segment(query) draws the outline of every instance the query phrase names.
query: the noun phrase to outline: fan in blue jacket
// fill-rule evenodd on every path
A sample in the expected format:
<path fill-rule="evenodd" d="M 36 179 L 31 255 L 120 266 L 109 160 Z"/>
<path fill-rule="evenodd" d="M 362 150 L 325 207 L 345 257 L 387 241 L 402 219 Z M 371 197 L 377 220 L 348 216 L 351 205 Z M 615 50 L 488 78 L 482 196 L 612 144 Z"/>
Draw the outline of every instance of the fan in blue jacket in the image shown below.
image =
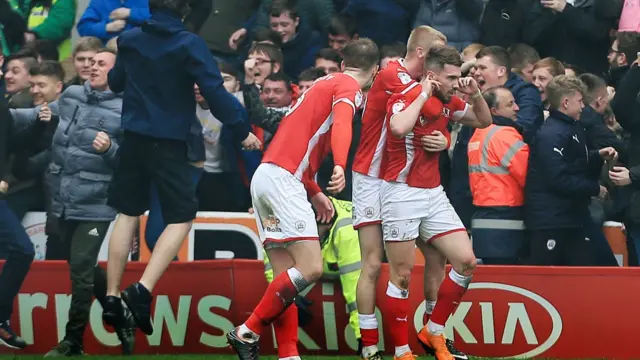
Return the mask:
<path fill-rule="evenodd" d="M 77 29 L 80 36 L 91 36 L 99 38 L 105 43 L 114 37 L 119 35 L 125 31 L 140 26 L 150 18 L 148 0 L 91 0 L 87 8 L 83 14 L 77 25 Z"/>
<path fill-rule="evenodd" d="M 592 197 L 606 195 L 606 189 L 599 185 L 596 174 L 601 170 L 603 159 L 612 160 L 617 157 L 617 152 L 611 147 L 593 151 L 587 148 L 588 140 L 584 127 L 579 121 L 584 105 L 582 101 L 585 85 L 578 79 L 563 75 L 553 79 L 546 91 L 551 110 L 549 116 L 532 142 L 525 191 L 525 225 L 530 234 L 530 264 L 535 265 L 588 265 L 592 259 L 587 241 L 585 241 L 585 221 L 589 216 L 589 205 Z"/>

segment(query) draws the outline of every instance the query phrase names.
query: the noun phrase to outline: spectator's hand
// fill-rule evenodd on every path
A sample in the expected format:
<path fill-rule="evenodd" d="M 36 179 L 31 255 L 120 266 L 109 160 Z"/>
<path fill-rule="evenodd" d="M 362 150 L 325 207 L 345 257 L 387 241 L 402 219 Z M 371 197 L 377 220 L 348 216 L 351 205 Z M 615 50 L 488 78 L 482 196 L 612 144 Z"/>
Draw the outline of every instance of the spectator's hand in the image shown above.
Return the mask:
<path fill-rule="evenodd" d="M 112 33 L 119 32 L 124 29 L 126 25 L 126 21 L 124 20 L 116 20 L 111 22 L 106 25 L 106 31 Z"/>
<path fill-rule="evenodd" d="M 247 33 L 247 29 L 243 28 L 240 29 L 236 31 L 230 36 L 228 44 L 231 49 L 236 50 L 237 50 L 238 46 Z"/>
<path fill-rule="evenodd" d="M 618 154 L 616 150 L 612 147 L 605 147 L 607 148 L 600 149 L 599 152 L 600 157 L 605 160 L 609 161 L 613 161 L 617 160 Z"/>
<path fill-rule="evenodd" d="M 425 76 L 421 81 L 420 83 L 422 87 L 423 92 L 424 92 L 430 97 L 432 96 L 433 90 L 438 89 L 441 85 L 440 83 L 434 80 L 427 76 Z"/>
<path fill-rule="evenodd" d="M 40 121 L 48 122 L 51 120 L 52 114 L 47 102 L 45 102 L 41 108 L 39 112 L 38 117 Z"/>
<path fill-rule="evenodd" d="M 565 9 L 567 2 L 566 0 L 540 0 L 543 7 L 551 9 L 558 12 L 562 12 Z"/>
<path fill-rule="evenodd" d="M 29 32 L 25 32 L 24 35 L 24 39 L 25 43 L 28 43 L 32 42 L 36 40 L 36 37 L 34 33 Z"/>
<path fill-rule="evenodd" d="M 631 184 L 630 173 L 628 169 L 624 167 L 619 167 L 615 166 L 617 167 L 613 167 L 613 169 L 609 171 L 609 176 L 613 183 L 619 186 L 625 186 Z"/>
<path fill-rule="evenodd" d="M 130 9 L 125 7 L 121 7 L 112 11 L 109 16 L 110 20 L 126 20 L 129 18 L 131 11 Z"/>
<path fill-rule="evenodd" d="M 437 152 L 444 151 L 448 145 L 448 141 L 446 137 L 438 130 L 434 130 L 430 135 L 423 136 L 421 140 L 422 144 L 424 150 L 430 152 Z"/>
<path fill-rule="evenodd" d="M 244 61 L 245 77 L 245 84 L 253 84 L 255 81 L 256 64 L 256 60 L 254 59 L 248 59 Z"/>
<path fill-rule="evenodd" d="M 345 178 L 344 169 L 340 166 L 335 165 L 333 169 L 333 173 L 330 180 L 328 184 L 327 191 L 335 195 L 341 192 L 345 188 L 346 182 Z"/>
<path fill-rule="evenodd" d="M 598 197 L 599 199 L 603 200 L 607 197 L 608 193 L 608 191 L 605 186 L 600 185 L 600 191 Z"/>
<path fill-rule="evenodd" d="M 471 77 L 467 77 L 463 78 L 460 78 L 458 81 L 459 89 L 457 90 L 461 92 L 464 94 L 472 96 L 480 92 L 478 85 L 475 79 Z"/>
<path fill-rule="evenodd" d="M 261 142 L 260 141 L 253 133 L 249 133 L 249 134 L 245 140 L 243 140 L 241 144 L 242 144 L 243 150 L 259 150 L 261 146 Z"/>
<path fill-rule="evenodd" d="M 313 206 L 316 210 L 317 215 L 315 220 L 324 224 L 329 223 L 334 216 L 335 210 L 331 202 L 327 196 L 321 192 L 311 198 L 311 202 Z"/>
<path fill-rule="evenodd" d="M 8 183 L 4 181 L 0 181 L 0 193 L 7 193 L 8 189 L 9 189 L 9 185 Z"/>
<path fill-rule="evenodd" d="M 106 133 L 102 132 L 98 132 L 93 142 L 93 147 L 97 152 L 102 153 L 106 152 L 110 147 L 111 146 L 111 142 L 110 138 Z"/>

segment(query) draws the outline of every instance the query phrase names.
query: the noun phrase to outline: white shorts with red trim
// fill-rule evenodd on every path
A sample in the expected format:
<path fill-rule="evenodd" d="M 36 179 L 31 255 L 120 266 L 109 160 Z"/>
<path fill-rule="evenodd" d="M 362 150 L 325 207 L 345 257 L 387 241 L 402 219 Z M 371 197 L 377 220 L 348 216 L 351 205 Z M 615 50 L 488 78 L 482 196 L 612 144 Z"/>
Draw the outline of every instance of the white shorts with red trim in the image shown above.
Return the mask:
<path fill-rule="evenodd" d="M 356 229 L 368 225 L 381 223 L 380 190 L 383 180 L 356 172 L 352 172 L 352 183 L 353 228 Z"/>
<path fill-rule="evenodd" d="M 305 240 L 319 240 L 315 216 L 311 205 L 307 198 L 307 193 L 303 184 L 288 171 L 276 165 L 269 163 L 264 163 L 259 165 L 252 178 L 250 189 L 254 212 L 260 237 L 265 248 L 283 246 L 293 242 Z"/>
<path fill-rule="evenodd" d="M 384 181 L 381 187 L 381 209 L 383 237 L 384 241 L 405 241 L 419 239 L 428 242 L 451 233 L 466 230 L 441 186 L 430 189 L 411 187 L 404 183 Z"/>

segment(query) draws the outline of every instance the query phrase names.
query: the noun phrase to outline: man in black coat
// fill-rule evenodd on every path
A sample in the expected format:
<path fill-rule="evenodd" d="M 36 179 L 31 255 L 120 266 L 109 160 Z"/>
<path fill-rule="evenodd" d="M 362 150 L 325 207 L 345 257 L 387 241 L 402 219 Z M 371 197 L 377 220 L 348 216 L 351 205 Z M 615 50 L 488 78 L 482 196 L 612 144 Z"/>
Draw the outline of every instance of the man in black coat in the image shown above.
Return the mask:
<path fill-rule="evenodd" d="M 617 152 L 611 147 L 598 150 L 588 150 L 587 145 L 588 140 L 584 127 L 579 121 L 584 107 L 583 99 L 586 88 L 580 80 L 570 76 L 562 75 L 553 79 L 547 88 L 547 95 L 550 106 L 550 114 L 532 143 L 525 191 L 525 224 L 530 233 L 530 265 L 587 265 L 592 261 L 588 243 L 585 239 L 585 222 L 589 215 L 589 205 L 593 196 L 606 196 L 606 189 L 600 186 L 596 175 L 602 167 L 602 160 L 613 161 L 617 158 Z"/>

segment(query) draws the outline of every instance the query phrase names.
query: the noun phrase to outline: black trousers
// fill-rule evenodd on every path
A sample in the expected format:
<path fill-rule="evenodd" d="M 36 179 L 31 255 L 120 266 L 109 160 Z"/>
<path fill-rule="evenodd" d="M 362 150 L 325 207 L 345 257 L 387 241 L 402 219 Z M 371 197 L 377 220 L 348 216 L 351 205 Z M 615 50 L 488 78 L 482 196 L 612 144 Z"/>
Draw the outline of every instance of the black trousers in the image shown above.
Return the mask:
<path fill-rule="evenodd" d="M 102 305 L 106 296 L 107 285 L 106 274 L 103 268 L 97 265 L 97 261 L 100 249 L 111 222 L 103 221 L 80 221 L 59 219 L 60 238 L 55 239 L 61 243 L 53 245 L 60 251 L 56 253 L 69 262 L 72 290 L 72 296 L 68 322 L 66 326 L 66 332 L 65 339 L 82 346 L 85 328 L 88 324 L 93 294 Z"/>
<path fill-rule="evenodd" d="M 0 322 L 10 319 L 13 309 L 14 300 L 20 289 L 24 280 L 28 273 L 31 264 L 35 256 L 34 247 L 21 222 L 9 208 L 5 200 L 0 200 L 0 250 L 6 254 L 6 261 L 0 273 Z"/>
<path fill-rule="evenodd" d="M 529 247 L 530 251 L 528 265 L 534 265 L 569 266 L 592 266 L 594 262 L 592 247 L 589 241 L 586 240 L 585 231 L 580 228 L 566 228 L 562 229 L 530 230 Z"/>

